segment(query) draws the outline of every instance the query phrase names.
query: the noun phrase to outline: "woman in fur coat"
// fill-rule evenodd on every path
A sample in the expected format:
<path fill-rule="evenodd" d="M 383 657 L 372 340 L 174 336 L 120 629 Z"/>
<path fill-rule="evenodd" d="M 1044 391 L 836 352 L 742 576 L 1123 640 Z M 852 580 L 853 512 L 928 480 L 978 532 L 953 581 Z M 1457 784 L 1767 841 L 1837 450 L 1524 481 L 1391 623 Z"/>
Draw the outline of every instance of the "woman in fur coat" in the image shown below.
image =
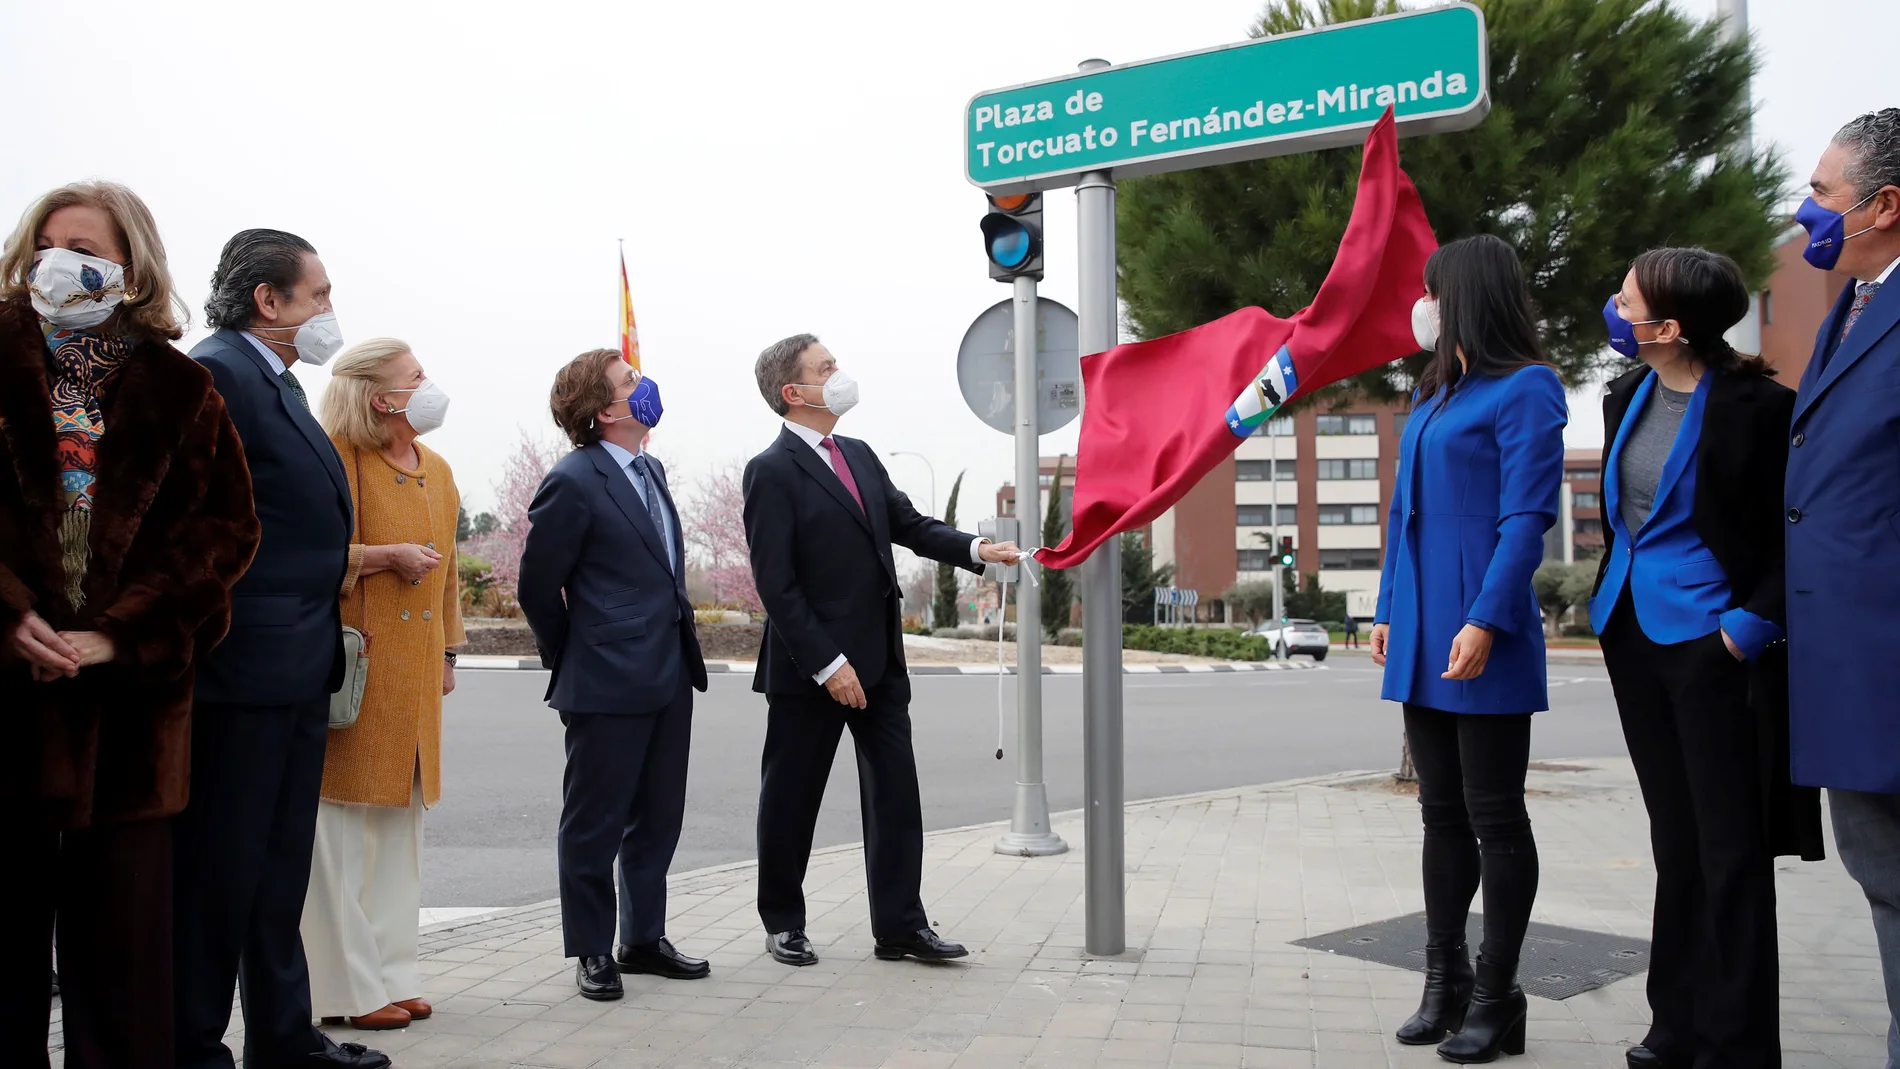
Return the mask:
<path fill-rule="evenodd" d="M 166 1068 L 172 1064 L 171 817 L 186 804 L 194 660 L 220 640 L 229 620 L 229 589 L 250 562 L 259 534 L 242 447 L 209 374 L 171 345 L 183 332 L 162 245 L 147 206 L 128 189 L 110 183 L 81 183 L 54 190 L 29 208 L 0 254 L 0 703 L 7 735 L 0 752 L 0 811 L 19 912 L 0 928 L 0 1065 L 46 1067 L 49 1008 L 45 977 L 57 918 L 66 1066 Z"/>

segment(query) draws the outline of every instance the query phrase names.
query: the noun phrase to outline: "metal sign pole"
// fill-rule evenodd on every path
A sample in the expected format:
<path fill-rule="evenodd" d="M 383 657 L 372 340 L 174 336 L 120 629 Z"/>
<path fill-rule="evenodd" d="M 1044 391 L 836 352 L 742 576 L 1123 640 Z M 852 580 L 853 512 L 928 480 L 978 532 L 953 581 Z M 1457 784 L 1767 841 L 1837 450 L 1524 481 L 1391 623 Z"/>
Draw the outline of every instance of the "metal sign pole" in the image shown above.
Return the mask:
<path fill-rule="evenodd" d="M 1026 580 L 1016 585 L 1018 648 L 1017 785 L 1010 829 L 994 846 L 996 853 L 1021 856 L 1044 856 L 1065 852 L 1068 845 L 1051 831 L 1046 788 L 1043 778 L 1040 586 Z M 1024 545 L 1036 545 L 1041 515 L 1038 508 L 1040 477 L 1038 417 L 1038 313 L 1037 280 L 1029 276 L 1014 279 L 1016 506 L 1019 536 Z M 1060 495 L 1060 486 L 1052 486 L 1051 493 Z"/>
<path fill-rule="evenodd" d="M 1121 954 L 1126 948 L 1124 825 L 1121 554 L 1119 538 L 1108 538 L 1082 565 L 1084 620 L 1085 883 L 1086 951 L 1097 956 Z M 1081 177 L 1077 190 L 1079 351 L 1083 354 L 1101 353 L 1115 345 L 1118 329 L 1114 181 L 1108 171 L 1091 171 Z M 1084 72 L 1108 66 L 1106 61 L 1091 59 L 1079 65 Z"/>

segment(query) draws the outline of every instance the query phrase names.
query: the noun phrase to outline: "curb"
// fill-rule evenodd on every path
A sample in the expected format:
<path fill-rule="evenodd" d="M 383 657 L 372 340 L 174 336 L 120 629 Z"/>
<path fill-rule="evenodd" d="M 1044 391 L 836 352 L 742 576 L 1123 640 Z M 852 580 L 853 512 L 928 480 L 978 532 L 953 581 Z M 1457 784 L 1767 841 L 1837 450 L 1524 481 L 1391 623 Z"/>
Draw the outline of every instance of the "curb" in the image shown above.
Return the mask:
<path fill-rule="evenodd" d="M 1324 668 L 1309 660 L 1280 662 L 1241 662 L 1214 664 L 1124 664 L 1123 675 L 1178 674 L 1201 674 L 1309 670 Z M 466 655 L 458 659 L 457 668 L 512 671 L 545 671 L 538 658 L 524 658 Z M 924 665 L 909 667 L 911 676 L 995 676 L 1000 671 L 996 665 Z M 737 674 L 754 672 L 755 662 L 724 661 L 705 663 L 708 674 Z M 1045 666 L 1041 669 L 1043 675 L 1082 676 L 1085 667 L 1078 665 Z M 1017 675 L 1016 669 L 1012 666 L 1002 668 L 1002 674 Z"/>

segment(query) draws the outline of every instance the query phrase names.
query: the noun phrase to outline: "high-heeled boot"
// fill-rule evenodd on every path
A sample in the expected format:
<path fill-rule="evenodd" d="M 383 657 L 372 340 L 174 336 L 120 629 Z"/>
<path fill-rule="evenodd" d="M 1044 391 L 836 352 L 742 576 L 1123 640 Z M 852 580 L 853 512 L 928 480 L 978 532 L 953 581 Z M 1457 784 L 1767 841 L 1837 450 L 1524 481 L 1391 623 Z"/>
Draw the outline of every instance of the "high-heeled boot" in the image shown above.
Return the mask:
<path fill-rule="evenodd" d="M 1408 1045 L 1436 1044 L 1463 1029 L 1473 992 L 1474 976 L 1467 945 L 1462 942 L 1454 947 L 1426 948 L 1427 966 L 1423 993 L 1418 1011 L 1397 1030 L 1396 1037 L 1400 1043 Z"/>
<path fill-rule="evenodd" d="M 1516 963 L 1500 964 L 1488 961 L 1480 954 L 1475 965 L 1475 981 L 1470 1007 L 1462 1032 L 1447 1039 L 1436 1049 L 1440 1057 L 1458 1064 L 1487 1063 L 1496 1060 L 1500 1054 L 1519 1055 L 1525 1053 L 1528 1000 L 1516 983 Z"/>

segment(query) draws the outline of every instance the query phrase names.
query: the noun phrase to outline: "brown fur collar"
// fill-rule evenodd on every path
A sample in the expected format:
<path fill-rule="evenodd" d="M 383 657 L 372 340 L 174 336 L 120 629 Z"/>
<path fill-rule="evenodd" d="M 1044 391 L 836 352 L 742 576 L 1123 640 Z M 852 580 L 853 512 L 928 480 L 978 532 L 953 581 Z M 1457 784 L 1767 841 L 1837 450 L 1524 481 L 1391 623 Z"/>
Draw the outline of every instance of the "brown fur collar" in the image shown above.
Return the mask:
<path fill-rule="evenodd" d="M 16 532 L 35 570 L 17 576 L 35 595 L 41 615 L 87 620 L 104 610 L 117 585 L 120 567 L 193 416 L 214 396 L 211 375 L 170 344 L 141 341 L 99 400 L 107 431 L 100 439 L 97 457 L 98 475 L 84 603 L 78 613 L 65 613 L 63 600 L 47 596 L 63 586 L 57 529 L 60 506 L 60 470 L 48 389 L 44 338 L 38 317 L 25 299 L 0 302 L 0 433 L 17 482 L 18 505 L 31 528 Z"/>

